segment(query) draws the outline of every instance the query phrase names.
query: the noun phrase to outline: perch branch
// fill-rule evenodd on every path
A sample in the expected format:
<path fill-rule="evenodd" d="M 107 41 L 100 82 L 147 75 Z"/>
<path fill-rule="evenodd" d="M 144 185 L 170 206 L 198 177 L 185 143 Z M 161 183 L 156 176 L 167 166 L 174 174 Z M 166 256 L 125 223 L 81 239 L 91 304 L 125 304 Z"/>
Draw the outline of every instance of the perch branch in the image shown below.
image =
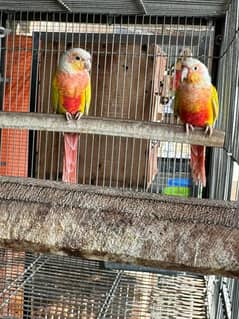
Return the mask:
<path fill-rule="evenodd" d="M 133 138 L 137 138 L 183 143 L 194 144 L 217 147 L 223 147 L 224 141 L 224 132 L 215 129 L 211 137 L 205 136 L 203 130 L 199 128 L 187 135 L 182 125 L 162 124 L 154 122 L 136 121 L 131 120 L 115 119 L 96 117 L 84 117 L 79 121 L 66 121 L 63 115 L 36 113 L 24 113 L 0 112 L 0 128 L 12 128 L 49 131 L 62 132 L 74 132 L 94 134 L 113 136 L 119 136 Z"/>
<path fill-rule="evenodd" d="M 232 202 L 174 198 L 163 197 L 156 194 L 138 193 L 89 186 L 69 185 L 64 183 L 5 177 L 0 177 L 0 246 L 18 249 L 45 252 L 64 253 L 94 259 L 161 268 L 227 276 L 239 276 L 239 202 Z"/>

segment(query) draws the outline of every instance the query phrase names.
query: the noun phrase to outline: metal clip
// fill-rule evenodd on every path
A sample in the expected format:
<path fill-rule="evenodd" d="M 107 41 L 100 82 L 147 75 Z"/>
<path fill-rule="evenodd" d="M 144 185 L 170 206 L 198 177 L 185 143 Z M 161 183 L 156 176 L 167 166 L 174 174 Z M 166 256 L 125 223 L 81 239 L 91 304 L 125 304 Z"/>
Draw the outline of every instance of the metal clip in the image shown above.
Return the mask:
<path fill-rule="evenodd" d="M 0 84 L 3 83 L 10 83 L 10 79 L 8 78 L 6 78 L 2 77 L 1 72 L 0 75 Z"/>
<path fill-rule="evenodd" d="M 7 36 L 7 35 L 12 31 L 1 26 L 0 27 L 0 38 L 3 38 Z"/>

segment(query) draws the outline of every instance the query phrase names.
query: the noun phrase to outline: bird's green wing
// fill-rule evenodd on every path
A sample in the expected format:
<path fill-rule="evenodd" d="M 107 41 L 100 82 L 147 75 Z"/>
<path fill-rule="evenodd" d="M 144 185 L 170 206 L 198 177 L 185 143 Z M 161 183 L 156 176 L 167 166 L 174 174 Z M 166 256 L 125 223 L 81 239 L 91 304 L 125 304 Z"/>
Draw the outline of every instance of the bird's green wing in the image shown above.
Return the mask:
<path fill-rule="evenodd" d="M 91 84 L 89 81 L 89 83 L 85 90 L 85 109 L 84 113 L 87 115 L 88 115 L 90 106 L 91 98 Z"/>
<path fill-rule="evenodd" d="M 59 92 L 56 82 L 56 77 L 53 78 L 52 87 L 52 100 L 54 112 L 59 113 Z"/>
<path fill-rule="evenodd" d="M 212 100 L 213 116 L 213 121 L 214 123 L 216 119 L 217 119 L 219 110 L 219 105 L 218 94 L 216 89 L 212 84 L 211 88 L 212 96 Z"/>

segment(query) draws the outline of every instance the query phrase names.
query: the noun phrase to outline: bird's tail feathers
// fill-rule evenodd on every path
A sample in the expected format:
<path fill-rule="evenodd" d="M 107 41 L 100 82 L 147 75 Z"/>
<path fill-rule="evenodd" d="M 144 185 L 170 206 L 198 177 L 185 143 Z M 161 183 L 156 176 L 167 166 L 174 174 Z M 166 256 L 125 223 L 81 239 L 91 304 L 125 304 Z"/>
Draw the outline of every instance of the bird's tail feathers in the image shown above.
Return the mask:
<path fill-rule="evenodd" d="M 193 181 L 197 184 L 201 183 L 204 188 L 206 186 L 206 182 L 205 163 L 205 147 L 200 145 L 191 145 L 191 163 L 190 161 L 192 174 Z"/>
<path fill-rule="evenodd" d="M 64 147 L 63 168 L 63 172 L 62 181 L 70 183 L 77 183 L 77 163 L 78 143 L 78 138 L 79 134 L 75 133 L 64 133 Z"/>

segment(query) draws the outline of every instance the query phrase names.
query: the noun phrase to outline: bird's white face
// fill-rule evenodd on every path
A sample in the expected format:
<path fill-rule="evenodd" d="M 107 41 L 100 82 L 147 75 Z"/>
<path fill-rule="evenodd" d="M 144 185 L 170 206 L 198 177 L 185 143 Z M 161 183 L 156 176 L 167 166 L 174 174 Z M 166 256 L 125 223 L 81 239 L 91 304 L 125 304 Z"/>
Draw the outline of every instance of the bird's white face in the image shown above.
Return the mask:
<path fill-rule="evenodd" d="M 67 72 L 72 73 L 85 70 L 90 71 L 91 69 L 91 57 L 90 53 L 83 49 L 79 48 L 74 48 L 65 52 L 62 56 L 60 60 L 59 68 Z"/>
<path fill-rule="evenodd" d="M 211 83 L 211 79 L 206 66 L 198 60 L 193 58 L 186 58 L 183 62 L 182 66 L 181 81 L 187 81 L 185 82 L 196 84 L 202 82 L 210 84 Z"/>

